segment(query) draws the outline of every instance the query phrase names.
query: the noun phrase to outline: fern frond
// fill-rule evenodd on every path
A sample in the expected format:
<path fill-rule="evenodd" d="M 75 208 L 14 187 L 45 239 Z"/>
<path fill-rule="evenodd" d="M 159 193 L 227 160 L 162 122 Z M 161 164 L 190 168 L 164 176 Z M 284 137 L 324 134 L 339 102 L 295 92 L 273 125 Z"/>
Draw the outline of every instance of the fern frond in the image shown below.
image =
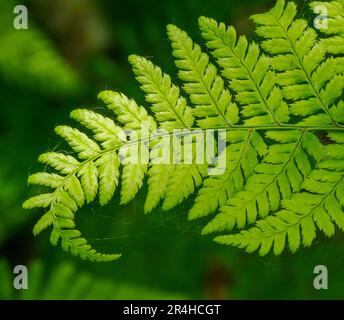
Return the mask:
<path fill-rule="evenodd" d="M 103 205 L 107 204 L 111 199 L 115 191 L 118 184 L 120 162 L 118 156 L 115 152 L 111 151 L 106 153 L 101 157 L 97 160 L 96 164 L 98 168 L 99 180 L 99 192 L 100 204 Z"/>
<path fill-rule="evenodd" d="M 225 88 L 223 79 L 217 74 L 217 70 L 215 66 L 209 62 L 209 58 L 206 54 L 202 52 L 200 47 L 189 38 L 186 32 L 173 25 L 167 27 L 169 38 L 172 43 L 173 53 L 176 65 L 179 70 L 179 77 L 184 83 L 183 87 L 190 97 L 191 102 L 195 105 L 193 113 L 198 120 L 197 122 L 201 128 L 212 128 L 218 126 L 227 126 L 238 123 L 238 110 L 236 104 L 232 102 L 232 98 L 230 92 Z"/>
<path fill-rule="evenodd" d="M 192 165 L 178 165 L 173 172 L 173 175 L 170 179 L 166 192 L 166 197 L 163 204 L 163 210 L 170 210 L 177 206 L 183 201 L 188 198 L 188 196 L 194 193 L 196 189 L 202 184 L 203 178 L 207 176 L 207 172 L 208 166 L 204 165 L 190 164 Z"/>
<path fill-rule="evenodd" d="M 117 120 L 122 124 L 124 129 L 130 129 L 137 132 L 138 136 L 142 136 L 142 129 L 145 128 L 148 133 L 152 133 L 158 127 L 153 117 L 149 116 L 147 112 L 143 107 L 139 107 L 134 100 L 131 100 L 122 94 L 115 93 L 111 91 L 104 91 L 99 96 L 117 116 Z M 121 194 L 121 204 L 125 204 L 131 201 L 136 195 L 143 184 L 143 180 L 147 172 L 148 168 L 147 163 L 132 164 L 125 160 L 123 162 L 124 167 L 123 170 Z M 146 147 L 139 142 L 137 143 L 138 151 L 138 159 L 141 159 L 142 153 L 147 153 Z M 123 153 L 122 155 L 125 159 L 128 155 Z"/>
<path fill-rule="evenodd" d="M 269 58 L 261 54 L 259 46 L 255 43 L 249 44 L 245 36 L 241 36 L 238 40 L 234 27 L 227 28 L 223 23 L 219 24 L 214 20 L 209 18 L 201 17 L 199 23 L 203 38 L 207 41 L 208 48 L 212 50 L 212 54 L 222 69 L 222 74 L 229 82 L 231 89 L 236 92 L 236 99 L 242 107 L 241 113 L 246 118 L 244 122 L 248 125 L 257 125 L 276 124 L 288 122 L 289 118 L 289 113 L 287 105 L 284 101 L 280 89 L 277 87 L 275 74 L 270 69 Z"/>
<path fill-rule="evenodd" d="M 103 255 L 93 249 L 75 228 L 74 214 L 85 202 L 89 203 L 94 200 L 98 191 L 101 205 L 105 205 L 112 197 L 118 183 L 120 162 L 117 153 L 110 149 L 120 144 L 120 140 L 116 140 L 120 135 L 119 131 L 104 118 L 89 111 L 79 110 L 73 112 L 71 116 L 84 124 L 87 128 L 94 129 L 96 139 L 101 141 L 104 148 L 109 147 L 109 151 L 101 149 L 96 142 L 80 131 L 66 126 L 60 126 L 56 128 L 56 132 L 65 139 L 78 156 L 79 160 L 69 155 L 54 152 L 46 153 L 40 156 L 39 160 L 55 169 L 60 174 L 38 173 L 30 176 L 28 180 L 29 184 L 40 184 L 56 190 L 53 192 L 34 197 L 26 201 L 23 206 L 27 209 L 40 207 L 49 209 L 37 223 L 34 228 L 34 234 L 37 235 L 50 226 L 53 227 L 50 240 L 54 246 L 60 241 L 63 249 L 90 261 L 109 261 L 117 259 L 121 255 Z M 118 135 L 114 136 L 108 134 L 109 130 L 114 130 Z"/>
<path fill-rule="evenodd" d="M 102 147 L 105 149 L 115 148 L 122 145 L 126 140 L 126 136 L 124 131 L 120 127 L 116 126 L 114 122 L 110 119 L 103 116 L 97 113 L 84 109 L 77 109 L 70 114 L 71 118 L 77 121 L 84 126 L 84 127 L 93 131 L 95 140 L 101 143 Z"/>
<path fill-rule="evenodd" d="M 326 148 L 326 158 L 309 176 L 302 184 L 302 192 L 293 194 L 291 199 L 282 201 L 282 210 L 271 216 L 257 222 L 255 227 L 237 234 L 217 237 L 215 240 L 221 243 L 236 246 L 241 248 L 245 248 L 247 252 L 252 252 L 259 249 L 259 255 L 266 255 L 273 249 L 274 254 L 278 255 L 282 253 L 288 243 L 290 249 L 293 253 L 302 245 L 306 247 L 310 246 L 316 238 L 316 229 L 320 230 L 328 237 L 334 236 L 335 230 L 335 225 L 342 230 L 344 230 L 344 217 L 343 213 L 344 201 L 344 169 L 343 165 L 344 155 L 344 144 L 339 145 L 331 145 Z M 342 144 L 344 139 L 344 134 L 339 134 Z"/>
<path fill-rule="evenodd" d="M 83 133 L 76 129 L 66 126 L 58 126 L 55 130 L 56 133 L 67 141 L 67 142 L 71 147 L 78 155 L 79 159 L 87 159 L 92 157 L 96 157 L 100 152 L 101 150 L 96 142 L 91 139 L 87 137 L 87 135 Z"/>
<path fill-rule="evenodd" d="M 157 120 L 160 128 L 170 131 L 174 129 L 187 129 L 192 127 L 194 122 L 194 117 L 191 108 L 187 106 L 187 102 L 185 98 L 181 96 L 179 88 L 172 83 L 169 75 L 163 73 L 161 69 L 146 59 L 135 55 L 131 55 L 129 60 L 133 67 L 134 72 L 138 81 L 141 85 L 141 89 L 146 93 L 146 101 L 151 104 L 151 109 Z M 148 174 L 148 180 L 149 190 L 145 205 L 145 212 L 147 213 L 152 211 L 166 194 L 170 179 L 174 170 L 174 165 L 160 164 L 162 165 L 152 165 Z M 158 142 L 152 146 L 156 154 L 162 152 L 162 144 Z M 190 169 L 188 176 L 192 180 L 192 174 Z M 155 160 L 153 155 L 152 162 Z"/>
<path fill-rule="evenodd" d="M 229 198 L 237 191 L 243 188 L 246 180 L 251 176 L 255 168 L 259 162 L 258 158 L 262 157 L 266 154 L 267 148 L 265 143 L 258 132 L 254 131 L 230 132 L 227 137 L 230 144 L 223 153 L 226 158 L 226 169 L 224 174 L 217 176 L 210 176 L 204 181 L 203 186 L 199 191 L 193 207 L 189 213 L 189 219 L 192 220 L 203 217 L 215 212 L 218 208 L 226 204 Z"/>
<path fill-rule="evenodd" d="M 138 106 L 134 100 L 130 99 L 123 94 L 115 92 L 108 90 L 100 93 L 98 97 L 107 105 L 109 109 L 113 111 L 117 117 L 116 116 L 116 120 L 123 125 L 123 129 L 127 130 L 127 129 L 131 130 L 138 131 L 144 126 L 148 131 L 153 132 L 157 128 L 156 123 L 153 117 L 149 116 L 145 108 Z"/>
<path fill-rule="evenodd" d="M 151 167 L 148 173 L 149 176 L 148 181 L 148 185 L 149 189 L 145 203 L 144 208 L 145 213 L 149 213 L 153 211 L 154 208 L 156 208 L 162 198 L 163 199 L 165 197 L 168 184 L 169 186 L 170 179 L 175 169 L 174 165 L 163 164 L 161 165 L 155 165 Z"/>
<path fill-rule="evenodd" d="M 66 251 L 69 251 L 73 254 L 85 259 L 92 261 L 113 261 L 121 256 L 117 254 L 108 255 L 99 253 L 90 246 L 85 239 L 81 237 L 81 233 L 75 229 L 74 214 L 83 203 L 83 192 L 79 180 L 73 175 L 63 181 L 63 186 L 59 186 L 54 193 L 44 194 L 31 198 L 24 203 L 23 207 L 27 209 L 40 207 L 49 208 L 48 212 L 44 214 L 36 224 L 33 231 L 35 235 L 37 235 L 50 226 L 53 226 L 51 234 L 50 240 L 53 245 L 57 245 L 60 239 L 62 248 Z M 32 178 L 35 183 L 37 178 Z"/>
<path fill-rule="evenodd" d="M 54 152 L 49 152 L 41 155 L 38 159 L 38 161 L 48 165 L 50 166 L 62 174 L 69 174 L 75 171 L 80 167 L 80 163 L 78 160 L 71 156 L 60 153 Z"/>
<path fill-rule="evenodd" d="M 163 74 L 160 68 L 154 65 L 148 60 L 142 57 L 131 55 L 129 60 L 133 67 L 134 72 L 138 81 L 141 85 L 141 89 L 146 93 L 146 101 L 152 104 L 151 109 L 160 125 L 160 127 L 167 130 L 185 128 L 191 128 L 194 122 L 194 118 L 190 107 L 188 107 L 185 98 L 181 97 L 179 88 L 172 83 L 169 75 Z"/>
<path fill-rule="evenodd" d="M 135 198 L 148 176 L 148 192 L 144 208 L 145 213 L 151 212 L 162 202 L 162 210 L 171 210 L 197 192 L 194 204 L 189 213 L 190 220 L 215 214 L 201 233 L 227 232 L 235 230 L 240 233 L 217 237 L 215 241 L 244 248 L 249 252 L 259 250 L 262 256 L 272 250 L 279 255 L 288 244 L 293 252 L 302 245 L 309 246 L 314 240 L 317 228 L 329 236 L 333 235 L 336 225 L 343 230 L 343 191 L 344 117 L 342 56 L 325 48 L 325 37 L 317 37 L 317 32 L 304 20 L 295 18 L 297 11 L 295 3 L 278 0 L 274 8 L 266 13 L 253 16 L 261 43 L 251 43 L 243 36 L 238 38 L 235 29 L 202 16 L 199 22 L 203 38 L 221 69 L 221 75 L 206 53 L 176 26 L 168 25 L 168 32 L 182 85 L 187 96 L 183 97 L 181 88 L 174 84 L 169 76 L 147 59 L 132 54 L 129 59 L 149 107 L 139 106 L 135 101 L 121 93 L 108 90 L 100 93 L 99 97 L 114 114 L 114 120 L 89 110 L 79 109 L 72 112 L 70 116 L 88 130 L 89 135 L 69 126 L 57 126 L 56 131 L 74 150 L 73 156 L 51 151 L 41 155 L 39 161 L 49 166 L 55 172 L 43 172 L 29 176 L 29 183 L 45 186 L 53 190 L 27 200 L 23 207 L 28 209 L 43 208 L 45 212 L 34 228 L 35 235 L 52 226 L 51 242 L 85 259 L 100 261 L 114 260 L 120 255 L 104 255 L 95 251 L 76 229 L 74 216 L 80 207 L 98 197 L 101 205 L 107 204 L 113 197 L 117 188 L 121 185 L 120 204 L 126 204 Z M 334 10 L 343 0 L 328 2 L 331 19 L 341 21 L 341 10 L 336 16 Z M 205 138 L 210 131 L 220 133 L 209 145 Z M 212 148 L 214 154 L 204 156 L 204 148 Z M 342 31 L 332 26 L 331 36 Z M 225 146 L 221 142 L 221 135 L 225 136 Z"/>
<path fill-rule="evenodd" d="M 116 260 L 121 257 L 121 254 L 107 254 L 99 253 L 88 244 L 86 239 L 81 237 L 81 233 L 77 230 L 72 227 L 69 229 L 64 229 L 60 231 L 59 235 L 54 235 L 52 236 L 51 241 L 53 245 L 57 243 L 58 236 L 61 240 L 61 245 L 62 249 L 66 251 L 70 251 L 73 255 L 78 256 L 82 259 L 86 259 L 92 261 L 103 262 L 107 262 Z M 59 221 L 58 224 L 59 228 L 61 225 L 61 221 Z M 64 225 L 61 226 L 64 227 Z"/>
<path fill-rule="evenodd" d="M 341 55 L 344 50 L 344 4 L 343 0 L 336 0 L 328 2 L 316 1 L 310 3 L 310 7 L 313 9 L 314 13 L 318 15 L 322 13 L 323 9 L 325 7 L 327 16 L 322 18 L 324 24 L 320 30 L 324 34 L 328 36 L 323 38 L 322 41 L 327 51 L 328 52 L 335 55 Z"/>
<path fill-rule="evenodd" d="M 94 162 L 89 162 L 80 170 L 79 174 L 83 190 L 84 190 L 85 196 L 87 203 L 91 203 L 95 198 L 97 194 L 99 184 L 98 181 L 98 176 L 99 174 L 97 166 Z"/>
<path fill-rule="evenodd" d="M 136 195 L 143 185 L 143 180 L 148 170 L 148 164 L 128 164 L 123 167 L 122 178 L 123 185 L 121 191 L 121 203 L 122 205 L 126 204 L 130 202 L 134 199 Z"/>
<path fill-rule="evenodd" d="M 303 179 L 307 177 L 311 170 L 311 160 L 309 156 L 311 154 L 315 156 L 317 161 L 322 155 L 322 147 L 320 143 L 314 135 L 306 132 L 301 132 L 293 131 L 285 132 L 274 131 L 265 133 L 269 139 L 273 139 L 276 143 L 270 146 L 267 154 L 262 163 L 256 166 L 254 170 L 254 174 L 248 179 L 246 184 L 243 189 L 230 197 L 226 205 L 221 208 L 219 214 L 203 229 L 203 234 L 207 234 L 216 232 L 229 231 L 236 227 L 240 229 L 244 228 L 247 223 L 251 224 L 255 222 L 258 217 L 265 218 L 270 212 L 276 212 L 280 206 L 281 200 L 290 198 L 293 192 L 299 192 Z"/>
<path fill-rule="evenodd" d="M 39 185 L 48 187 L 55 188 L 59 187 L 62 183 L 63 181 L 63 177 L 57 174 L 50 174 L 45 172 L 42 172 L 31 175 L 28 179 L 28 183 L 34 185 Z"/>
<path fill-rule="evenodd" d="M 256 32 L 258 36 L 264 39 L 261 44 L 262 48 L 271 55 L 271 63 L 273 68 L 277 73 L 277 82 L 283 89 L 283 94 L 286 99 L 292 102 L 290 108 L 291 113 L 295 115 L 304 117 L 301 122 L 306 125 L 335 124 L 338 125 L 331 109 L 342 95 L 344 84 L 343 75 L 336 75 L 336 60 L 332 57 L 325 59 L 326 49 L 322 43 L 317 42 L 317 35 L 315 30 L 309 27 L 306 20 L 296 19 L 297 9 L 295 3 L 290 2 L 286 5 L 285 0 L 278 0 L 274 8 L 266 13 L 252 16 L 253 21 L 257 24 Z"/>

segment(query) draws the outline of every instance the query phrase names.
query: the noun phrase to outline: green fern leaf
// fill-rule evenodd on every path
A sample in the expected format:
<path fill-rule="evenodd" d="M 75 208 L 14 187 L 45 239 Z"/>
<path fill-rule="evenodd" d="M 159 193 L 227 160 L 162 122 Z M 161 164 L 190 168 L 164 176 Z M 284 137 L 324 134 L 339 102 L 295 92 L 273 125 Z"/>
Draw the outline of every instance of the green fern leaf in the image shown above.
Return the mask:
<path fill-rule="evenodd" d="M 57 174 L 50 174 L 45 172 L 42 172 L 31 175 L 28 179 L 28 183 L 34 185 L 39 185 L 48 187 L 55 188 L 59 187 L 61 185 L 63 181 L 63 177 Z"/>
<path fill-rule="evenodd" d="M 89 138 L 83 133 L 77 130 L 67 126 L 59 126 L 54 130 L 58 135 L 65 139 L 74 151 L 77 152 L 80 159 L 87 159 L 91 157 L 95 157 L 99 155 L 100 149 L 98 145 L 94 141 Z"/>
<path fill-rule="evenodd" d="M 221 208 L 220 213 L 203 229 L 203 234 L 207 234 L 216 232 L 229 231 L 236 227 L 241 229 L 245 227 L 247 223 L 251 224 L 255 222 L 258 216 L 264 218 L 271 212 L 276 212 L 279 208 L 282 199 L 288 199 L 293 195 L 291 193 L 300 191 L 301 185 L 304 178 L 307 177 L 311 170 L 311 164 L 307 152 L 317 157 L 321 157 L 322 151 L 321 145 L 313 135 L 302 132 L 275 132 L 267 132 L 268 137 L 279 143 L 270 146 L 268 153 L 263 162 L 255 167 L 255 172 L 248 180 L 243 190 L 231 196 L 226 205 Z"/>
<path fill-rule="evenodd" d="M 262 41 L 262 48 L 271 55 L 271 65 L 277 73 L 277 81 L 283 88 L 284 97 L 288 100 L 292 101 L 290 111 L 295 115 L 306 117 L 301 122 L 306 125 L 314 125 L 337 123 L 332 113 L 331 109 L 335 104 L 336 100 L 341 96 L 344 84 L 342 75 L 336 75 L 336 60 L 332 58 L 325 59 L 326 49 L 321 43 L 317 43 L 317 36 L 316 31 L 308 26 L 307 21 L 300 19 L 295 19 L 297 12 L 296 3 L 290 2 L 285 6 L 285 0 L 278 0 L 275 7 L 268 12 L 263 14 L 254 15 L 252 19 L 258 26 L 256 30 L 257 35 L 267 40 Z"/>
<path fill-rule="evenodd" d="M 53 224 L 54 220 L 52 213 L 49 211 L 43 215 L 38 221 L 35 225 L 33 229 L 33 233 L 35 236 L 39 235 L 42 231 L 46 229 Z"/>
<path fill-rule="evenodd" d="M 149 189 L 145 203 L 144 209 L 145 213 L 149 213 L 153 211 L 159 203 L 161 199 L 165 196 L 170 179 L 174 171 L 175 167 L 174 165 L 155 165 L 150 168 L 148 173 L 149 177 L 148 182 Z"/>
<path fill-rule="evenodd" d="M 228 90 L 224 86 L 224 81 L 217 73 L 216 67 L 209 62 L 209 57 L 203 53 L 198 45 L 193 43 L 186 33 L 175 26 L 171 25 L 167 27 L 169 37 L 172 43 L 173 54 L 176 59 L 176 65 L 179 70 L 179 78 L 186 83 L 184 85 L 184 90 L 189 94 L 191 102 L 195 105 L 193 112 L 194 116 L 199 119 L 198 123 L 201 128 L 211 128 L 217 126 L 226 126 L 238 123 L 238 113 L 237 106 L 232 102 L 232 98 Z"/>
<path fill-rule="evenodd" d="M 82 109 L 74 110 L 71 114 L 71 118 L 72 118 L 79 122 L 85 127 L 91 130 L 95 133 L 94 140 L 101 142 L 102 147 L 105 149 L 115 148 L 116 147 L 122 145 L 123 142 L 126 142 L 125 135 L 121 128 L 117 127 L 111 119 L 102 116 L 98 114 L 88 110 Z"/>
<path fill-rule="evenodd" d="M 42 208 L 46 210 L 34 228 L 35 235 L 52 226 L 50 242 L 87 260 L 106 261 L 117 259 L 119 255 L 105 255 L 94 250 L 76 228 L 75 214 L 85 202 L 90 203 L 98 196 L 101 205 L 106 205 L 112 198 L 121 183 L 120 204 L 127 204 L 138 194 L 148 175 L 148 192 L 144 208 L 145 213 L 152 212 L 162 201 L 162 210 L 172 210 L 197 191 L 197 195 L 189 214 L 189 220 L 214 215 L 201 233 L 228 232 L 235 230 L 234 234 L 218 236 L 215 241 L 267 255 L 271 250 L 276 254 L 281 254 L 288 244 L 293 253 L 301 246 L 310 246 L 315 239 L 317 228 L 332 237 L 337 227 L 343 230 L 344 172 L 344 144 L 343 59 L 338 51 L 326 48 L 326 41 L 337 41 L 342 35 L 342 0 L 320 3 L 327 6 L 330 18 L 330 31 L 320 36 L 304 19 L 296 19 L 297 7 L 293 2 L 278 1 L 269 12 L 253 16 L 260 42 L 250 42 L 244 36 L 238 37 L 234 28 L 204 17 L 199 20 L 200 28 L 208 48 L 219 66 L 222 74 L 198 45 L 193 43 L 187 33 L 172 25 L 167 26 L 183 90 L 188 96 L 182 97 L 182 89 L 173 83 L 170 76 L 145 58 L 132 55 L 129 60 L 146 99 L 147 109 L 121 93 L 106 90 L 98 96 L 116 116 L 112 119 L 85 109 L 72 111 L 71 117 L 93 133 L 92 138 L 73 127 L 59 126 L 55 130 L 72 148 L 75 155 L 51 152 L 40 155 L 39 161 L 49 166 L 54 172 L 42 172 L 29 176 L 29 183 L 45 186 L 53 190 L 27 200 L 23 205 L 25 209 Z M 218 140 L 206 141 L 209 131 L 219 133 Z M 205 155 L 204 149 L 214 150 L 213 155 Z M 226 145 L 219 143 L 225 137 Z"/>
<path fill-rule="evenodd" d="M 141 188 L 143 184 L 143 180 L 147 172 L 148 166 L 144 164 L 139 164 L 137 165 L 127 165 L 123 167 L 122 177 L 123 185 L 121 191 L 121 204 L 123 205 L 128 203 L 133 200 L 138 192 Z"/>
<path fill-rule="evenodd" d="M 194 119 L 190 107 L 188 107 L 185 98 L 181 97 L 179 88 L 173 84 L 172 85 L 171 78 L 167 75 L 162 73 L 161 69 L 146 59 L 138 56 L 132 55 L 129 60 L 133 67 L 137 80 L 141 84 L 141 88 L 146 94 L 146 98 L 147 102 L 152 104 L 151 108 L 158 122 L 161 124 L 160 127 L 167 130 L 185 128 L 191 128 L 194 122 Z"/>
<path fill-rule="evenodd" d="M 48 152 L 50 153 L 45 153 L 40 156 L 38 160 L 41 162 L 50 166 L 61 173 L 62 174 L 69 174 L 73 172 L 79 168 L 80 164 L 76 159 L 71 156 L 60 153 L 52 152 Z"/>
<path fill-rule="evenodd" d="M 311 2 L 310 6 L 313 10 L 315 14 L 320 14 L 325 7 L 327 16 L 325 18 L 325 24 L 320 26 L 320 31 L 326 35 L 329 35 L 329 37 L 321 39 L 327 51 L 332 54 L 339 55 L 344 51 L 344 4 L 343 0 L 338 0 L 334 1 L 326 2 L 317 1 Z"/>
<path fill-rule="evenodd" d="M 306 246 L 310 246 L 316 237 L 316 228 L 322 231 L 326 236 L 330 237 L 334 235 L 335 231 L 335 224 L 342 230 L 344 230 L 344 217 L 343 212 L 344 196 L 343 192 L 344 188 L 344 170 L 341 164 L 344 160 L 343 145 L 334 145 L 328 147 L 326 157 L 338 163 L 338 166 L 334 165 L 330 170 L 326 164 L 329 160 L 325 160 L 325 166 L 321 161 L 318 167 L 309 176 L 304 182 L 302 186 L 303 191 L 299 193 L 295 193 L 289 200 L 283 200 L 282 205 L 283 209 L 274 215 L 263 220 L 259 220 L 253 228 L 238 234 L 217 237 L 215 240 L 221 243 L 232 245 L 242 248 L 246 248 L 249 253 L 259 249 L 260 255 L 265 255 L 272 249 L 276 255 L 281 254 L 286 246 L 287 241 L 291 251 L 295 252 L 301 245 Z M 341 133 L 341 141 L 344 136 Z"/>
<path fill-rule="evenodd" d="M 236 99 L 242 107 L 242 114 L 246 118 L 245 123 L 248 125 L 259 125 L 288 122 L 289 118 L 289 113 L 287 105 L 283 100 L 280 90 L 275 84 L 276 80 L 274 74 L 270 69 L 269 59 L 260 53 L 259 47 L 256 43 L 249 44 L 246 38 L 242 35 L 238 40 L 234 27 L 227 28 L 223 23 L 219 24 L 214 20 L 209 18 L 201 17 L 199 22 L 203 37 L 207 42 L 208 47 L 222 69 L 223 76 L 230 82 L 230 86 L 236 93 Z"/>
<path fill-rule="evenodd" d="M 82 207 L 84 203 L 84 195 L 83 190 L 81 184 L 79 180 L 75 175 L 71 175 L 67 180 L 65 183 L 65 189 L 72 197 L 75 201 L 78 206 L 78 207 Z"/>
<path fill-rule="evenodd" d="M 93 162 L 89 162 L 80 170 L 79 174 L 81 181 L 83 191 L 84 189 L 85 196 L 87 203 L 88 203 L 92 202 L 95 198 L 97 194 L 98 188 L 98 169 L 95 163 Z"/>
<path fill-rule="evenodd" d="M 225 149 L 227 163 L 225 173 L 218 176 L 211 176 L 205 180 L 203 186 L 200 190 L 198 196 L 195 201 L 195 204 L 189 213 L 189 219 L 192 220 L 203 217 L 215 212 L 219 207 L 225 205 L 230 197 L 237 191 L 242 189 L 245 183 L 246 179 L 252 175 L 254 169 L 258 163 L 258 156 L 264 156 L 267 149 L 265 143 L 259 134 L 253 130 L 248 132 L 231 132 L 228 136 L 228 140 L 232 143 Z"/>
<path fill-rule="evenodd" d="M 25 201 L 23 205 L 24 209 L 43 208 L 44 208 L 48 207 L 51 203 L 53 199 L 53 194 L 49 193 L 45 194 L 42 194 L 31 198 L 26 201 Z"/>
<path fill-rule="evenodd" d="M 119 174 L 119 168 L 120 164 L 118 156 L 115 152 L 106 152 L 102 157 L 97 160 L 96 164 L 98 168 L 99 180 L 99 194 L 100 204 L 103 205 L 107 204 L 111 199 L 115 191 L 118 184 Z"/>
<path fill-rule="evenodd" d="M 167 187 L 166 193 L 166 197 L 163 204 L 163 210 L 169 210 L 177 206 L 183 201 L 191 194 L 195 192 L 195 189 L 201 185 L 204 177 L 207 175 L 207 165 L 202 165 L 193 164 L 191 165 L 178 165 L 175 169 Z"/>
<path fill-rule="evenodd" d="M 156 123 L 153 117 L 149 116 L 147 112 L 143 107 L 139 107 L 134 100 L 129 99 L 129 98 L 122 94 L 111 91 L 104 91 L 99 94 L 99 98 L 105 103 L 107 104 L 108 108 L 114 112 L 117 116 L 116 120 L 123 125 L 123 129 L 140 130 L 143 125 L 148 131 L 153 132 L 156 128 Z"/>

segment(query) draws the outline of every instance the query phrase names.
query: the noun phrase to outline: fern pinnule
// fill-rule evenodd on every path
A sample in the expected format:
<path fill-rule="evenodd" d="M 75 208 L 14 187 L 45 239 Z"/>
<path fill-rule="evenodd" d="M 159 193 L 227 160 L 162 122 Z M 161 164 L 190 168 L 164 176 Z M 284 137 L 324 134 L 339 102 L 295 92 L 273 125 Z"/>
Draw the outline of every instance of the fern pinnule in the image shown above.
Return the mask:
<path fill-rule="evenodd" d="M 85 109 L 77 109 L 72 111 L 70 115 L 71 118 L 79 122 L 81 125 L 90 130 L 93 131 L 95 140 L 101 143 L 101 146 L 105 149 L 115 148 L 121 145 L 126 142 L 126 135 L 122 128 L 116 126 L 112 119 L 103 116 L 99 114 L 89 110 Z"/>

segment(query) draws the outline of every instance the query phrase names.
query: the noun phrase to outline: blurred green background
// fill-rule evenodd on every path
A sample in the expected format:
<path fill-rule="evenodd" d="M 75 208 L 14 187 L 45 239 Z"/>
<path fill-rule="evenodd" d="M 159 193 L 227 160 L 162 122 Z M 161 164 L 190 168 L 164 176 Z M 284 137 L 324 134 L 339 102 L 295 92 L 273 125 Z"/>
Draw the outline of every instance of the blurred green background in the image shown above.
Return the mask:
<path fill-rule="evenodd" d="M 49 232 L 35 239 L 30 231 L 41 212 L 26 212 L 20 207 L 23 200 L 38 191 L 27 187 L 26 180 L 29 174 L 42 169 L 36 160 L 39 154 L 59 147 L 59 141 L 53 133 L 54 126 L 61 124 L 73 124 L 68 117 L 70 111 L 78 106 L 101 110 L 105 107 L 95 98 L 98 92 L 105 89 L 119 90 L 143 103 L 143 97 L 127 62 L 127 56 L 134 53 L 148 57 L 170 74 L 176 75 L 165 30 L 167 23 L 173 23 L 188 31 L 196 42 L 201 42 L 196 19 L 203 14 L 235 26 L 240 34 L 252 35 L 253 27 L 249 20 L 249 15 L 269 9 L 275 1 L 265 0 L 167 0 L 161 1 L 145 0 L 114 1 L 98 0 L 63 0 L 57 1 L 35 0 L 20 1 L 29 10 L 29 30 L 14 30 L 13 25 L 15 0 L 1 0 L 0 5 L 0 258 L 0 299 L 58 299 L 62 298 L 79 299 L 149 299 L 160 298 L 207 299 L 344 299 L 343 254 L 343 233 L 332 239 L 321 239 L 310 249 L 301 250 L 295 255 L 286 253 L 281 257 L 259 258 L 256 254 L 248 255 L 239 250 L 220 246 L 212 242 L 210 238 L 200 236 L 201 222 L 192 224 L 187 221 L 188 202 L 168 214 L 157 209 L 152 215 L 143 216 L 144 189 L 131 205 L 119 208 L 115 200 L 104 209 L 95 204 L 78 213 L 79 228 L 95 248 L 109 252 L 120 252 L 124 254 L 120 260 L 104 264 L 85 262 L 49 245 Z M 12 290 L 13 266 L 18 264 L 29 265 L 29 290 L 22 292 Z M 314 266 L 322 264 L 329 268 L 329 291 L 317 291 L 313 288 Z M 307 1 L 297 1 L 305 9 Z"/>

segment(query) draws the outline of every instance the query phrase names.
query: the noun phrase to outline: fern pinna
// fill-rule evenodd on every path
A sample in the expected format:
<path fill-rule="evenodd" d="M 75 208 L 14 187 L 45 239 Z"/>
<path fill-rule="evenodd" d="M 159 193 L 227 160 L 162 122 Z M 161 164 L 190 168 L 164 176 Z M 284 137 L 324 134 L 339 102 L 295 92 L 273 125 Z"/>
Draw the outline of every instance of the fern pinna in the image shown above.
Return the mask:
<path fill-rule="evenodd" d="M 56 133 L 66 140 L 77 155 L 52 152 L 41 155 L 39 160 L 55 170 L 35 174 L 29 177 L 29 183 L 50 187 L 54 191 L 34 197 L 24 203 L 25 208 L 46 208 L 46 212 L 34 227 L 35 235 L 52 225 L 51 242 L 55 245 L 60 241 L 63 248 L 82 258 L 97 261 L 109 261 L 118 258 L 120 254 L 102 254 L 93 249 L 75 228 L 74 215 L 81 206 L 94 200 L 98 194 L 100 204 L 105 205 L 111 200 L 117 187 L 121 185 L 121 205 L 130 202 L 142 187 L 147 176 L 148 192 L 144 210 L 149 213 L 161 203 L 164 210 L 171 210 L 197 191 L 197 196 L 189 214 L 189 220 L 211 217 L 202 234 L 219 234 L 214 241 L 266 255 L 271 251 L 278 256 L 288 246 L 293 253 L 301 246 L 310 246 L 316 238 L 318 228 L 328 237 L 333 236 L 336 228 L 344 230 L 344 134 L 343 70 L 344 0 L 310 3 L 313 9 L 323 5 L 328 11 L 328 29 L 315 30 L 306 20 L 297 18 L 297 6 L 293 3 L 279 0 L 269 12 L 252 16 L 259 43 L 249 41 L 243 36 L 238 37 L 234 28 L 205 17 L 199 19 L 200 29 L 212 58 L 190 39 L 187 33 L 172 25 L 167 27 L 182 88 L 173 84 L 171 78 L 145 58 L 133 55 L 129 59 L 149 107 L 144 108 L 120 92 L 103 91 L 99 97 L 115 115 L 114 120 L 89 110 L 81 109 L 72 112 L 70 116 L 94 134 L 92 138 L 76 129 L 66 126 L 56 127 Z M 163 129 L 168 132 L 178 129 L 201 129 L 226 130 L 226 149 L 218 152 L 218 161 L 225 155 L 226 163 L 224 172 L 218 175 L 209 175 L 209 165 L 198 163 L 193 156 L 189 163 L 163 164 L 153 161 L 162 150 L 160 141 L 143 142 L 142 125 L 148 133 Z M 148 162 L 136 163 L 129 162 L 126 152 L 120 152 L 121 146 L 137 144 L 138 154 L 148 158 Z M 128 140 L 126 130 L 137 132 L 136 140 Z M 220 67 L 220 73 L 211 59 Z M 196 147 L 192 141 L 191 148 Z"/>

